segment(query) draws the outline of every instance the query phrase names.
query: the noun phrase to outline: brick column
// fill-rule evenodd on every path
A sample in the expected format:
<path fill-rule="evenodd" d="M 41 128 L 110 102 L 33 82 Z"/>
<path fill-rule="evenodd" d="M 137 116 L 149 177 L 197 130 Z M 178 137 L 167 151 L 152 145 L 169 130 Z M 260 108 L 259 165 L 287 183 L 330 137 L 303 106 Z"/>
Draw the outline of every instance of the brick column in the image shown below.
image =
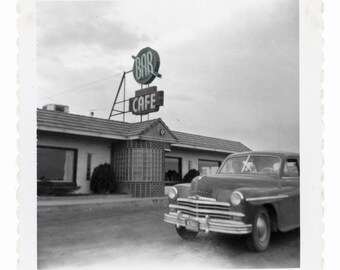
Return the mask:
<path fill-rule="evenodd" d="M 165 155 L 165 149 L 167 145 L 166 143 L 150 141 L 135 140 L 131 141 L 127 141 L 113 144 L 112 151 L 112 165 L 117 185 L 118 192 L 124 192 L 132 194 L 135 197 L 153 197 L 164 196 L 164 177 Z"/>

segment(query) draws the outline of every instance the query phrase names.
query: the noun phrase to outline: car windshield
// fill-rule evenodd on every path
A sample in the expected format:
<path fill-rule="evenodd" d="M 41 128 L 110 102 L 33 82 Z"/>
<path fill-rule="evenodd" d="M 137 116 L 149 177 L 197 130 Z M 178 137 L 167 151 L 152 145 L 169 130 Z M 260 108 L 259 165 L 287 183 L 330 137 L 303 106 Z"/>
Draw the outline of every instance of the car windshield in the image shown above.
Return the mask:
<path fill-rule="evenodd" d="M 246 156 L 233 157 L 228 159 L 221 167 L 218 172 L 218 174 L 263 174 L 278 175 L 280 168 L 280 158 L 272 156 L 262 156 L 244 155 Z"/>

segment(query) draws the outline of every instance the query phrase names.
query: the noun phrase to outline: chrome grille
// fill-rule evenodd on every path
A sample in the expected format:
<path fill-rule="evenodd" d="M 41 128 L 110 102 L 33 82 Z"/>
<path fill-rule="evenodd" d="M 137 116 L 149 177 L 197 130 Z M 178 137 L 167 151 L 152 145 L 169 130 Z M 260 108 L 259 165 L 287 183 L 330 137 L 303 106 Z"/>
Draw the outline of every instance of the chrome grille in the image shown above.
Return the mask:
<path fill-rule="evenodd" d="M 197 209 L 217 210 L 228 211 L 230 210 L 230 206 L 226 205 L 214 204 L 204 204 L 200 202 L 184 201 L 178 201 L 178 204 L 184 206 L 191 207 Z"/>
<path fill-rule="evenodd" d="M 180 198 L 177 200 L 178 206 L 177 208 L 174 204 L 172 208 L 176 208 L 181 211 L 182 214 L 184 214 L 195 217 L 206 217 L 207 215 L 211 218 L 222 219 L 230 219 L 230 208 L 230 204 L 225 202 L 219 202 L 208 200 L 210 201 L 201 200 L 197 200 Z"/>
<path fill-rule="evenodd" d="M 211 214 L 213 213 L 208 214 L 195 213 L 190 211 L 182 210 L 181 209 L 182 214 L 185 214 L 189 216 L 197 217 L 202 218 L 206 217 L 207 214 L 211 219 L 212 218 L 221 219 L 225 219 L 229 220 L 230 218 L 230 216 L 217 214 Z"/>

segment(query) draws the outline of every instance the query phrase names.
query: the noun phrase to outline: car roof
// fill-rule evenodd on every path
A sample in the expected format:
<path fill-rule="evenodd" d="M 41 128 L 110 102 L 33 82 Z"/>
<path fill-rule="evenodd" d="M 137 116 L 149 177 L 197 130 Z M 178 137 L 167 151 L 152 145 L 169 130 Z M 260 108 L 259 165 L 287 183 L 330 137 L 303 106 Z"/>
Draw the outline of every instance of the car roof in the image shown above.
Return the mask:
<path fill-rule="evenodd" d="M 232 156 L 246 155 L 250 154 L 255 155 L 272 155 L 279 156 L 282 158 L 294 156 L 295 157 L 299 157 L 299 153 L 294 152 L 282 151 L 246 151 L 248 152 L 243 152 L 235 153 L 231 155 L 230 154 L 230 158 Z"/>

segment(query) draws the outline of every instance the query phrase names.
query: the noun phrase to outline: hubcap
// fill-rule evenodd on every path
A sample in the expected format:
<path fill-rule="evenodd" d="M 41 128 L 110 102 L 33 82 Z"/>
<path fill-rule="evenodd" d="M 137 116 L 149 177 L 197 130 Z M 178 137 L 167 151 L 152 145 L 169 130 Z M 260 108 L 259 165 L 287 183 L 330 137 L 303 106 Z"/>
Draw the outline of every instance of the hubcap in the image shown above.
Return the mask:
<path fill-rule="evenodd" d="M 267 237 L 268 231 L 266 220 L 264 216 L 265 215 L 260 215 L 257 220 L 257 222 L 256 224 L 258 237 L 260 241 L 264 241 Z"/>

